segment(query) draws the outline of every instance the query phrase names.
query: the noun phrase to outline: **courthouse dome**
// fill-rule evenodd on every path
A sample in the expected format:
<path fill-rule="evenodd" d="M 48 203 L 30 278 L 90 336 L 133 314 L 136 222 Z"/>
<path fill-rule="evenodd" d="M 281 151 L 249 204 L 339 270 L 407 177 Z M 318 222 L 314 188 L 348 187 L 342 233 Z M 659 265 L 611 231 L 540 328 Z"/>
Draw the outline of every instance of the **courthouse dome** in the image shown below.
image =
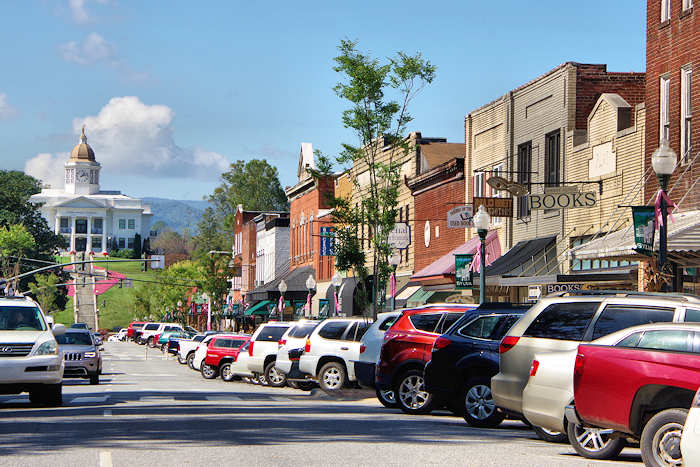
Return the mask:
<path fill-rule="evenodd" d="M 69 160 L 74 161 L 90 161 L 95 162 L 95 156 L 93 150 L 87 142 L 87 138 L 85 134 L 85 127 L 83 126 L 81 134 L 80 141 L 73 149 Z"/>

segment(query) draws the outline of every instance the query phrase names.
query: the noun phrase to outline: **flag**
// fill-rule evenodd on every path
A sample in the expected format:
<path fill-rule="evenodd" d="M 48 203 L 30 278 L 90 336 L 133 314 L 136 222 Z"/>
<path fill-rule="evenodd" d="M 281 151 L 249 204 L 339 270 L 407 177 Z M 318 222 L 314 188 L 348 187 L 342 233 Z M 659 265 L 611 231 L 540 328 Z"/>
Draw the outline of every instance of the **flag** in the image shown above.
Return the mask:
<path fill-rule="evenodd" d="M 396 285 L 397 287 L 395 273 L 392 273 L 391 277 L 390 278 L 390 291 L 391 297 L 395 297 L 396 293 Z"/>
<path fill-rule="evenodd" d="M 284 305 L 283 297 L 281 294 L 278 303 L 278 309 L 280 317 L 280 319 L 283 315 Z"/>
<path fill-rule="evenodd" d="M 335 307 L 336 315 L 340 313 L 340 308 L 341 310 L 340 304 L 338 298 L 337 291 L 334 291 L 334 295 Z"/>
<path fill-rule="evenodd" d="M 309 314 L 311 309 L 311 295 L 309 292 L 307 295 L 307 299 L 305 307 L 306 313 Z"/>

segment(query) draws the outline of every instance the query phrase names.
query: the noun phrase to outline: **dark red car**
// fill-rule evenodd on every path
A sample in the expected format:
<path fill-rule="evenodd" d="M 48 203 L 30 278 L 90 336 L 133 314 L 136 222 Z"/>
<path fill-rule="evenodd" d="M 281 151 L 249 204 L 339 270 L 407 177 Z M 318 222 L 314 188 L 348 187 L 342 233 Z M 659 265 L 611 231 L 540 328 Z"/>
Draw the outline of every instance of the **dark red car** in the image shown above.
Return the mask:
<path fill-rule="evenodd" d="M 423 374 L 426 363 L 430 360 L 433 344 L 438 337 L 443 333 L 466 312 L 476 309 L 476 305 L 454 304 L 436 304 L 413 309 L 406 309 L 385 334 L 375 377 L 376 386 L 383 390 L 393 390 L 398 407 L 403 411 L 410 414 L 421 414 L 428 413 L 435 408 L 437 402 L 433 396 L 425 390 Z"/>
<path fill-rule="evenodd" d="M 206 356 L 200 367 L 202 375 L 205 379 L 215 379 L 220 372 L 223 380 L 228 381 L 233 380 L 233 375 L 230 370 L 230 364 L 237 359 L 240 349 L 250 340 L 250 336 L 244 335 L 220 335 L 211 339 L 208 344 Z"/>
<path fill-rule="evenodd" d="M 147 323 L 145 322 L 138 321 L 134 321 L 129 324 L 127 331 L 127 338 L 129 339 L 133 339 L 135 331 L 140 330 Z"/>

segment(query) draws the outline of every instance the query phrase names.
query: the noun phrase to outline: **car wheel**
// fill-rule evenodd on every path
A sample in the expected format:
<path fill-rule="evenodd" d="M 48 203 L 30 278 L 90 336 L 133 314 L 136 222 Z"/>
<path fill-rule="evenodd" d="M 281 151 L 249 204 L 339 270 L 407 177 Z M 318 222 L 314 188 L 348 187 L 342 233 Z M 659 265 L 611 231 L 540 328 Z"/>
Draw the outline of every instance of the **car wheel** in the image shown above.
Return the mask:
<path fill-rule="evenodd" d="M 166 343 L 162 344 L 161 343 L 160 349 L 162 353 L 164 353 L 168 350 L 167 349 L 168 344 Z"/>
<path fill-rule="evenodd" d="M 93 374 L 95 375 L 90 375 L 89 379 L 91 385 L 95 385 L 99 384 L 99 374 Z"/>
<path fill-rule="evenodd" d="M 234 375 L 231 370 L 231 363 L 226 363 L 220 367 L 220 372 L 222 380 L 229 382 L 233 380 L 234 379 Z"/>
<path fill-rule="evenodd" d="M 376 393 L 377 398 L 382 405 L 388 408 L 395 408 L 397 405 L 393 390 L 385 390 L 377 388 Z"/>
<path fill-rule="evenodd" d="M 275 362 L 273 361 L 266 366 L 264 374 L 269 385 L 273 387 L 283 387 L 286 383 L 286 375 L 275 368 Z"/>
<path fill-rule="evenodd" d="M 463 412 L 463 416 L 466 422 L 471 426 L 483 428 L 494 428 L 500 425 L 506 415 L 498 409 L 494 401 L 490 387 L 490 378 L 478 377 L 470 379 L 466 382 L 462 392 L 463 396 L 462 401 L 464 407 Z"/>
<path fill-rule="evenodd" d="M 660 412 L 655 415 L 648 421 L 644 427 L 640 441 L 641 455 L 645 466 L 659 467 L 664 466 L 680 466 L 682 463 L 682 457 L 680 447 L 682 431 L 686 420 L 688 411 L 684 409 L 668 409 Z"/>
<path fill-rule="evenodd" d="M 186 364 L 187 363 L 187 359 L 182 357 L 182 356 L 178 351 L 177 357 L 178 363 L 182 364 Z"/>
<path fill-rule="evenodd" d="M 541 440 L 546 441 L 552 443 L 567 443 L 569 438 L 566 433 L 561 432 L 547 429 L 542 427 L 531 425 L 532 428 L 535 433 Z"/>
<path fill-rule="evenodd" d="M 346 377 L 345 367 L 340 362 L 330 362 L 323 365 L 318 374 L 318 378 L 320 387 L 324 392 L 333 394 L 336 393 L 342 389 L 345 383 Z"/>
<path fill-rule="evenodd" d="M 298 381 L 296 383 L 299 389 L 303 391 L 310 391 L 316 387 L 317 386 L 315 382 L 311 381 Z"/>
<path fill-rule="evenodd" d="M 567 428 L 568 438 L 570 443 L 579 455 L 590 459 L 605 460 L 615 458 L 625 446 L 626 442 L 624 438 L 614 436 L 614 430 L 585 427 L 569 421 Z"/>
<path fill-rule="evenodd" d="M 202 362 L 200 366 L 202 376 L 206 379 L 213 379 L 217 377 L 218 375 L 218 368 L 215 367 Z"/>
<path fill-rule="evenodd" d="M 259 384 L 265 386 L 269 385 L 268 384 L 268 382 L 264 374 L 265 373 L 261 374 L 258 374 L 255 379 L 256 379 L 258 385 Z"/>
<path fill-rule="evenodd" d="M 151 337 L 148 337 L 147 342 L 148 346 L 152 348 L 153 348 L 157 345 L 154 343 L 154 339 L 151 335 Z"/>
<path fill-rule="evenodd" d="M 435 399 L 433 395 L 425 390 L 425 387 L 422 370 L 416 369 L 411 369 L 404 373 L 399 379 L 394 391 L 398 407 L 407 414 L 417 415 L 430 413 L 433 409 L 435 405 Z"/>
<path fill-rule="evenodd" d="M 195 370 L 193 363 L 194 357 L 195 357 L 195 353 L 194 352 L 190 352 L 187 357 L 186 360 L 186 362 L 190 369 Z"/>

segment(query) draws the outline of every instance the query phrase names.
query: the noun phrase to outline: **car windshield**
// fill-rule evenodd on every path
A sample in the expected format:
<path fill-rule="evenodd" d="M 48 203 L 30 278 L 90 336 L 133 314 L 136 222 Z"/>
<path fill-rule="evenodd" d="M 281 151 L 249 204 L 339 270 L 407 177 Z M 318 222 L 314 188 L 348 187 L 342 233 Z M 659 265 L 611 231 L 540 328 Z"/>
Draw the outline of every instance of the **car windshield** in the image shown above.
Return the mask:
<path fill-rule="evenodd" d="M 0 330 L 36 331 L 43 331 L 47 329 L 41 314 L 40 310 L 36 307 L 8 306 L 0 306 Z"/>
<path fill-rule="evenodd" d="M 308 337 L 318 324 L 319 323 L 306 323 L 302 324 L 299 324 L 295 326 L 289 334 L 289 337 L 296 338 L 301 338 Z"/>
<path fill-rule="evenodd" d="M 89 334 L 82 332 L 67 332 L 62 335 L 56 336 L 56 339 L 59 345 L 93 345 Z"/>

